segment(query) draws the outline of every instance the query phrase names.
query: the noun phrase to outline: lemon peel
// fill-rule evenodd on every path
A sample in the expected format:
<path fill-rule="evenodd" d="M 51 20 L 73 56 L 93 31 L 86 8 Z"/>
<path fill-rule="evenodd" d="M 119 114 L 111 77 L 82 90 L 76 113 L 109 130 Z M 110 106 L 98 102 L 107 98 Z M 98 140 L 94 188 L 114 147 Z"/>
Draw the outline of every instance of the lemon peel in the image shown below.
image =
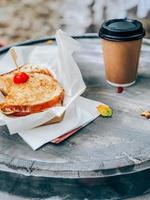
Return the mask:
<path fill-rule="evenodd" d="M 112 115 L 112 109 L 107 105 L 99 105 L 97 108 L 97 109 L 101 116 L 106 117 L 111 117 Z"/>

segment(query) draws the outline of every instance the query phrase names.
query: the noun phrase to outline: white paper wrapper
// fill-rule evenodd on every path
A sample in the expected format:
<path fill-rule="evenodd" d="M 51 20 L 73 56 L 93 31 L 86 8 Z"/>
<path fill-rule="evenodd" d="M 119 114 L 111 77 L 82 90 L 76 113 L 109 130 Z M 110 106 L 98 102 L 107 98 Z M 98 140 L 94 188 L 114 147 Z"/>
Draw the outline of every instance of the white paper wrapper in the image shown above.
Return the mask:
<path fill-rule="evenodd" d="M 33 150 L 37 149 L 46 143 L 47 143 L 74 129 L 92 121 L 99 116 L 99 114 L 96 108 L 96 107 L 102 103 L 95 101 L 81 97 L 78 97 L 74 102 L 74 103 L 69 106 L 65 114 L 64 119 L 60 123 L 43 126 L 35 128 L 30 130 L 24 131 L 20 131 L 19 134 L 27 144 L 29 144 Z"/>
<path fill-rule="evenodd" d="M 57 107 L 51 108 L 43 112 L 21 117 L 9 117 L 0 113 L 0 120 L 4 122 L 8 127 L 10 134 L 13 134 L 24 130 L 28 130 L 41 125 L 48 121 L 56 116 L 61 116 L 62 114 L 68 107 L 77 97 L 83 93 L 86 87 L 83 81 L 82 76 L 78 67 L 72 55 L 76 51 L 80 48 L 79 43 L 60 30 L 57 30 L 56 36 L 57 46 L 47 46 L 49 45 L 41 46 L 21 46 L 15 47 L 18 57 L 18 64 L 21 65 L 29 63 L 30 64 L 40 64 L 46 66 L 52 73 L 56 79 L 60 82 L 64 89 L 65 93 L 64 106 L 62 107 Z M 3 57 L 0 61 L 0 74 L 8 72 L 16 68 L 15 67 L 10 55 L 9 52 L 3 56 Z"/>

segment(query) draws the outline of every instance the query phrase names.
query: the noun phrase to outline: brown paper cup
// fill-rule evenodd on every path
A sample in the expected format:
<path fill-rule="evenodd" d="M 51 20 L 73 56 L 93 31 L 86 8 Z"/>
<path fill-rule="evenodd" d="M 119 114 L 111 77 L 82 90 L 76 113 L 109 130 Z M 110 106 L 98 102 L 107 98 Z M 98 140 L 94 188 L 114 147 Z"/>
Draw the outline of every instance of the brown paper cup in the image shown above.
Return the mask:
<path fill-rule="evenodd" d="M 114 19 L 105 21 L 101 26 L 99 32 L 99 37 L 102 38 L 102 42 L 104 59 L 105 69 L 106 81 L 110 84 L 114 86 L 120 86 L 124 87 L 129 86 L 135 83 L 137 75 L 138 65 L 139 59 L 142 40 L 145 34 L 145 31 L 143 27 L 141 22 L 138 21 L 133 19 L 129 19 L 125 18 L 126 19 Z"/>
<path fill-rule="evenodd" d="M 106 79 L 108 83 L 114 86 L 129 86 L 135 83 L 137 75 L 137 73 L 139 58 L 141 46 L 142 39 L 131 41 L 116 42 L 103 39 L 102 42 L 104 59 Z"/>

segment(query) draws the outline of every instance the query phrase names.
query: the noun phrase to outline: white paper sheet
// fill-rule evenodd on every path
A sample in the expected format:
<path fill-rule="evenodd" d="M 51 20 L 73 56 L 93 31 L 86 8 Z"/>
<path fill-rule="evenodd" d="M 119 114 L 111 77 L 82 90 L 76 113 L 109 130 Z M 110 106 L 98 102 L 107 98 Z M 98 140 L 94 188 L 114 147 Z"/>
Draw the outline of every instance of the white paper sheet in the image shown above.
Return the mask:
<path fill-rule="evenodd" d="M 67 110 L 64 118 L 62 122 L 45 126 L 43 126 L 29 130 L 25 131 L 20 131 L 19 134 L 28 145 L 30 145 L 33 150 L 37 149 L 46 143 L 47 143 L 64 134 L 84 124 L 93 120 L 99 116 L 99 114 L 96 108 L 96 107 L 102 103 L 95 101 L 81 97 L 78 97 L 74 102 L 74 103 L 69 106 Z"/>
<path fill-rule="evenodd" d="M 0 113 L 0 121 L 3 121 L 8 127 L 10 134 L 14 134 L 20 131 L 28 130 L 41 125 L 53 118 L 55 116 L 60 116 L 77 97 L 83 93 L 86 87 L 84 83 L 79 69 L 72 55 L 76 51 L 78 50 L 80 46 L 79 43 L 60 30 L 58 30 L 56 34 L 57 46 L 25 46 L 21 46 L 15 47 L 18 57 L 18 64 L 22 65 L 27 63 L 32 64 L 40 64 L 45 65 L 52 72 L 55 77 L 61 84 L 64 88 L 65 92 L 64 107 L 59 107 L 51 108 L 43 112 L 21 117 L 9 117 Z M 15 67 L 10 56 L 9 51 L 0 61 L 0 74 L 8 72 L 16 68 Z"/>

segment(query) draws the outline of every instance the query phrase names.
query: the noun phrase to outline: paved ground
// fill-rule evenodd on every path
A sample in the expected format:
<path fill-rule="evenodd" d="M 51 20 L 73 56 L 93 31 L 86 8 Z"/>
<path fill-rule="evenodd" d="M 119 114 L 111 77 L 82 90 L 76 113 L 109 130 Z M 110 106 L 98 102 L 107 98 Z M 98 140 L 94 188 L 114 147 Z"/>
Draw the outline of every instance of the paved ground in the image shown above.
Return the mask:
<path fill-rule="evenodd" d="M 26 40 L 26 39 L 39 37 L 45 35 L 54 34 L 55 30 L 59 28 L 60 24 L 59 23 L 59 19 L 60 13 L 58 8 L 60 4 L 60 0 L 51 1 L 53 0 L 44 0 L 44 4 L 43 5 L 43 0 L 38 0 L 34 1 L 30 0 L 21 0 L 23 1 L 15 0 L 0 0 L 0 37 L 1 39 L 5 39 L 8 43 L 13 43 L 17 41 Z"/>
<path fill-rule="evenodd" d="M 16 0 L 0 0 L 0 39 L 5 39 L 9 43 L 13 43 L 17 41 L 20 41 L 28 39 L 40 37 L 46 35 L 54 34 L 57 29 L 61 28 L 69 33 L 82 34 L 86 32 L 98 32 L 99 27 L 103 20 L 105 16 L 102 17 L 96 22 L 93 21 L 95 15 L 93 10 L 96 0 L 89 0 L 85 1 L 75 0 L 77 1 L 71 0 L 54 0 L 56 1 L 50 0 L 20 0 L 22 1 Z M 144 24 L 145 29 L 146 27 L 147 32 L 147 36 L 150 36 L 150 14 L 146 18 L 140 19 Z M 134 8 L 128 11 L 128 17 L 135 18 L 136 8 Z M 78 11 L 82 8 L 82 13 L 80 16 Z"/>

